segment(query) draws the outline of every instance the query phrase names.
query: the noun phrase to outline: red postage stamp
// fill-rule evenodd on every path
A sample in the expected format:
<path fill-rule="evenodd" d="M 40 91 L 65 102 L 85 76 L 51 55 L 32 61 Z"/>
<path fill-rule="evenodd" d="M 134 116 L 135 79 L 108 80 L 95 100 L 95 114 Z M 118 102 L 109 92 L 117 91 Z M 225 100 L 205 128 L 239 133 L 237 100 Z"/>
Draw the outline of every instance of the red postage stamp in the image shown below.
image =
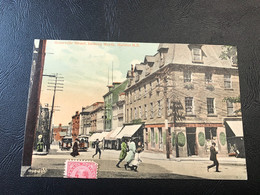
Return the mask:
<path fill-rule="evenodd" d="M 97 175 L 98 165 L 96 162 L 90 161 L 86 161 L 70 160 L 66 160 L 65 165 L 65 172 L 64 177 L 67 178 L 75 178 L 92 179 L 97 179 Z"/>

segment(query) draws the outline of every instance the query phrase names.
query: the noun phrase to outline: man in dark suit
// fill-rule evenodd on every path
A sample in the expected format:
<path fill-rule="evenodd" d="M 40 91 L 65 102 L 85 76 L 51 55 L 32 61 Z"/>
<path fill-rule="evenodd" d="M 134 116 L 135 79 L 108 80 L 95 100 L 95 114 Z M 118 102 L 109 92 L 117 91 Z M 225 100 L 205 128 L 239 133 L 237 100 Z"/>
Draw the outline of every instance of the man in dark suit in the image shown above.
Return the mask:
<path fill-rule="evenodd" d="M 209 172 L 209 169 L 215 166 L 216 166 L 216 172 L 220 172 L 218 168 L 219 168 L 219 164 L 217 159 L 217 155 L 218 153 L 215 148 L 216 144 L 216 143 L 213 142 L 211 147 L 210 148 L 210 160 L 213 161 L 213 164 L 207 167 L 207 171 Z"/>

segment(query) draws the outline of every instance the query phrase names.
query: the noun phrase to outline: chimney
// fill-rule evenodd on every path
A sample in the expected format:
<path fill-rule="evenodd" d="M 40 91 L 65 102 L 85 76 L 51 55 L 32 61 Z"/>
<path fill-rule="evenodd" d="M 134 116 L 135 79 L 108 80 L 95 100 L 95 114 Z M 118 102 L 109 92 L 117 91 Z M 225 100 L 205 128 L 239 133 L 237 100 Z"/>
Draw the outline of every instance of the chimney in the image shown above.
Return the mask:
<path fill-rule="evenodd" d="M 134 75 L 133 64 L 131 64 L 131 77 L 135 76 Z"/>

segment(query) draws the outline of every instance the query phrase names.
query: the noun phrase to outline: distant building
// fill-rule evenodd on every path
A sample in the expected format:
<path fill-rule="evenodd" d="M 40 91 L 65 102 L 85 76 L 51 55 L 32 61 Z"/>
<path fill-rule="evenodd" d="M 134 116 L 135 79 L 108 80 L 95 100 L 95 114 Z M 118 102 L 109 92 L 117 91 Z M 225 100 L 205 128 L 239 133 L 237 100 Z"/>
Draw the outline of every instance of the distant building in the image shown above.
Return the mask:
<path fill-rule="evenodd" d="M 90 132 L 91 134 L 99 132 L 103 132 L 104 130 L 104 102 L 95 102 L 95 103 L 91 105 L 92 110 L 91 110 L 90 114 L 91 118 L 91 125 Z"/>
<path fill-rule="evenodd" d="M 63 137 L 65 137 L 67 133 L 68 129 L 68 126 L 62 126 L 62 124 L 58 124 L 60 125 L 58 127 L 54 127 L 53 130 L 53 134 L 55 142 L 56 141 L 61 141 Z"/>
<path fill-rule="evenodd" d="M 80 127 L 79 134 L 82 135 L 89 135 L 89 134 L 91 130 L 91 114 L 90 114 L 93 108 L 92 106 L 82 107 L 82 112 L 80 112 Z"/>
<path fill-rule="evenodd" d="M 77 138 L 79 134 L 79 129 L 80 115 L 78 111 L 75 112 L 77 113 L 73 116 L 72 117 L 72 136 L 74 142 L 76 138 Z"/>
<path fill-rule="evenodd" d="M 108 86 L 109 92 L 107 93 L 103 96 L 105 104 L 105 122 L 104 127 L 105 131 L 110 131 L 118 125 L 112 125 L 113 120 L 118 120 L 117 119 L 117 113 L 114 114 L 116 115 L 113 115 L 113 105 L 114 107 L 114 111 L 116 111 L 116 103 L 117 103 L 119 99 L 119 95 L 124 92 L 125 89 L 128 81 L 127 80 L 123 82 L 113 82 L 113 84 Z M 114 119 L 112 118 L 114 117 Z"/>
<path fill-rule="evenodd" d="M 136 121 L 140 121 L 145 123 L 143 134 L 146 150 L 162 152 L 166 152 L 166 141 L 167 133 L 169 133 L 170 150 L 173 155 L 178 157 L 194 155 L 203 156 L 208 155 L 211 142 L 216 142 L 220 155 L 227 155 L 226 129 L 224 123 L 225 118 L 241 120 L 241 114 L 234 112 L 240 107 L 240 103 L 233 103 L 223 100 L 227 97 L 236 97 L 240 95 L 239 90 L 239 81 L 237 65 L 228 60 L 221 60 L 219 57 L 222 51 L 222 47 L 213 45 L 173 44 L 160 44 L 157 53 L 153 56 L 145 56 L 143 63 L 138 64 L 127 73 L 128 85 L 125 91 L 126 95 L 126 123 L 130 124 Z"/>
<path fill-rule="evenodd" d="M 42 107 L 42 105 L 40 105 L 39 113 L 38 117 L 36 133 L 35 136 L 34 147 L 36 150 L 36 146 L 38 141 L 38 136 L 41 135 L 42 135 L 44 144 L 49 144 L 50 140 L 49 120 L 49 109 L 47 108 Z"/>

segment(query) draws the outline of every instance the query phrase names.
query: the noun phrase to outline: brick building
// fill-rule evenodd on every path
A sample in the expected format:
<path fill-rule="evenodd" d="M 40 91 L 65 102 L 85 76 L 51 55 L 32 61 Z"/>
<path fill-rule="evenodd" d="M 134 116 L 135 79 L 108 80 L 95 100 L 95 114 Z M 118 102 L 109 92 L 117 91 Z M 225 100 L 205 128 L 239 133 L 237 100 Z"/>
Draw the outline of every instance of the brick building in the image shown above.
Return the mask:
<path fill-rule="evenodd" d="M 145 123 L 143 134 L 146 150 L 151 150 L 161 152 L 166 152 L 166 133 L 169 132 L 170 144 L 170 150 L 173 155 L 179 157 L 193 155 L 205 156 L 209 154 L 209 148 L 212 142 L 216 142 L 220 155 L 227 155 L 227 150 L 226 131 L 224 121 L 227 118 L 241 121 L 241 114 L 233 112 L 241 107 L 239 102 L 235 104 L 224 100 L 227 97 L 237 97 L 240 95 L 239 88 L 239 81 L 237 65 L 233 64 L 231 60 L 223 60 L 219 57 L 222 51 L 222 46 L 212 45 L 170 44 L 159 44 L 158 51 L 154 56 L 145 56 L 144 62 L 136 65 L 127 75 L 128 79 L 128 86 L 125 91 L 126 95 L 126 122 L 131 123 L 135 120 L 140 120 Z"/>
<path fill-rule="evenodd" d="M 61 141 L 63 137 L 65 137 L 68 131 L 68 126 L 62 126 L 62 124 L 58 124 L 60 125 L 58 127 L 54 127 L 53 130 L 53 136 L 55 141 Z"/>
<path fill-rule="evenodd" d="M 72 116 L 72 133 L 73 143 L 78 136 L 79 134 L 80 115 L 78 111 L 77 110 L 74 116 Z"/>

